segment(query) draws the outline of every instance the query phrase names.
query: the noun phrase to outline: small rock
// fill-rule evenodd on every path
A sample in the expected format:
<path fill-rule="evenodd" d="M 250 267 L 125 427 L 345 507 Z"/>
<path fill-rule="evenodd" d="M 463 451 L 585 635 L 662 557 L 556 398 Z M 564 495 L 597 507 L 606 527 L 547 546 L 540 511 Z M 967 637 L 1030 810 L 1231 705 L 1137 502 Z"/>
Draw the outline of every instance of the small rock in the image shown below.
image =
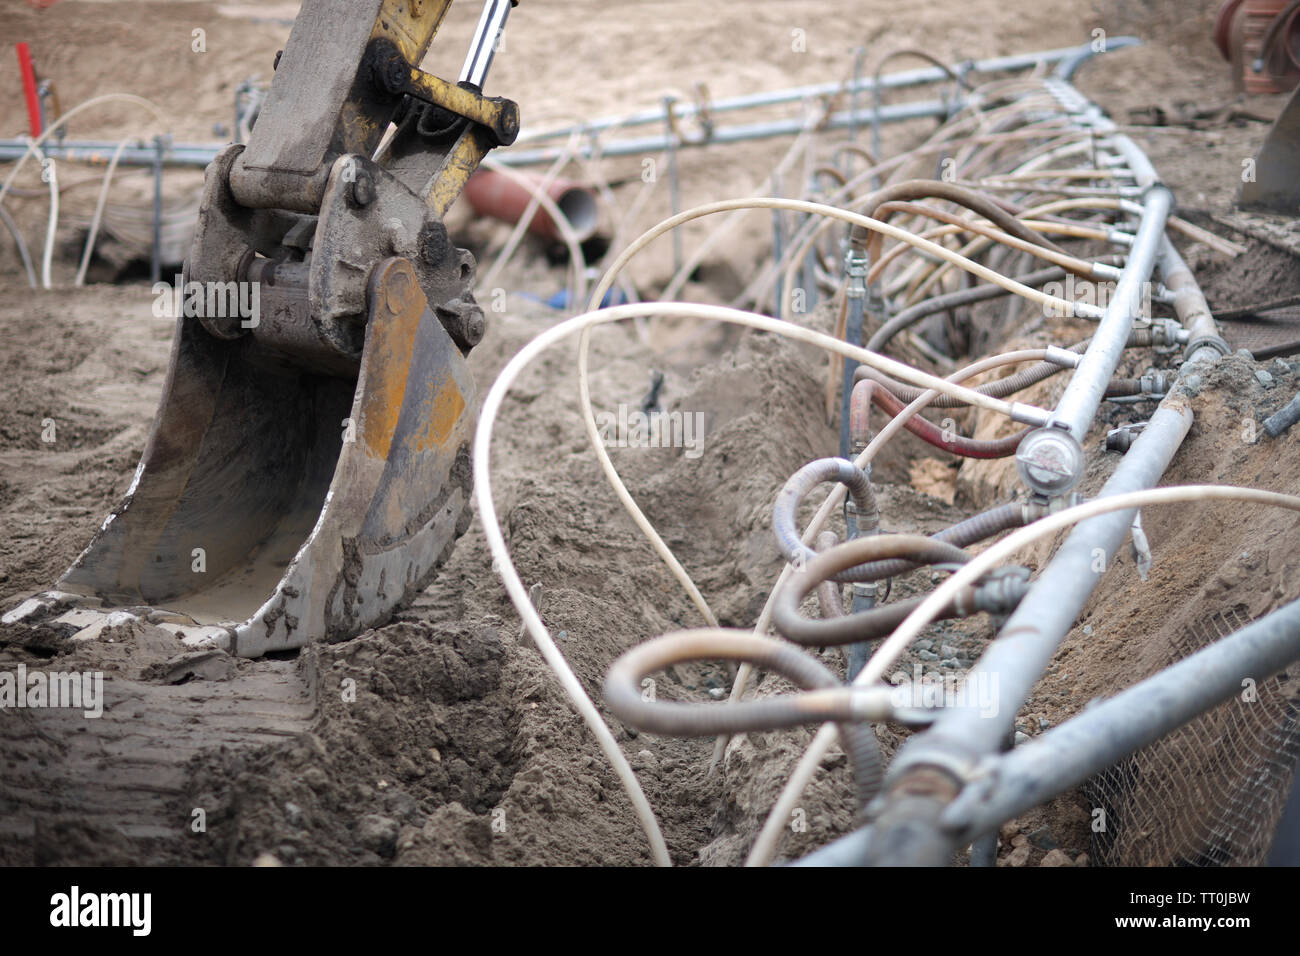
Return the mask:
<path fill-rule="evenodd" d="M 727 691 L 720 687 L 712 687 L 707 691 L 710 697 L 715 700 L 721 700 L 728 696 Z"/>
<path fill-rule="evenodd" d="M 954 658 L 940 660 L 940 666 L 944 668 L 955 669 L 960 667 L 959 662 Z"/>
<path fill-rule="evenodd" d="M 330 783 L 329 778 L 321 768 L 317 767 L 309 767 L 301 772 L 300 779 L 314 791 L 320 792 L 328 788 Z"/>
<path fill-rule="evenodd" d="M 929 650 L 922 650 L 918 652 L 918 657 L 923 661 L 935 661 L 939 659 L 939 655 Z"/>
<path fill-rule="evenodd" d="M 1028 837 L 1022 833 L 1018 833 L 1011 839 L 1010 843 L 1012 847 L 1017 848 L 1028 845 Z"/>
<path fill-rule="evenodd" d="M 1014 821 L 1008 821 L 1001 826 L 999 834 L 1002 843 L 1010 845 L 1016 836 L 1020 833 L 1018 824 Z"/>
<path fill-rule="evenodd" d="M 1192 374 L 1187 376 L 1183 380 L 1183 387 L 1190 395 L 1195 396 L 1199 394 L 1202 384 L 1202 380 L 1199 374 Z"/>
<path fill-rule="evenodd" d="M 1272 364 L 1275 375 L 1288 376 L 1292 371 L 1291 366 L 1280 358 L 1275 358 Z"/>
<path fill-rule="evenodd" d="M 302 809 L 294 803 L 290 802 L 284 805 L 285 814 L 289 823 L 294 826 L 300 826 L 302 821 L 303 815 Z"/>
<path fill-rule="evenodd" d="M 1043 850 L 1055 850 L 1059 845 L 1052 835 L 1048 827 L 1042 827 L 1029 835 L 1029 841 L 1036 847 Z"/>
<path fill-rule="evenodd" d="M 299 856 L 297 848 L 290 844 L 283 844 L 278 846 L 275 852 L 276 856 L 285 863 L 291 865 L 297 862 Z"/>
<path fill-rule="evenodd" d="M 947 659 L 955 659 L 958 655 L 958 651 L 950 645 L 941 645 L 939 653 L 942 658 Z"/>
<path fill-rule="evenodd" d="M 396 842 L 400 829 L 399 824 L 393 819 L 375 814 L 366 814 L 360 818 L 356 830 L 358 842 L 363 846 L 384 857 L 390 857 L 395 850 Z"/>
<path fill-rule="evenodd" d="M 1050 721 L 1043 717 L 1039 717 L 1038 721 L 1040 729 L 1045 731 L 1051 727 Z"/>
<path fill-rule="evenodd" d="M 279 867 L 283 865 L 277 857 L 270 853 L 262 853 L 255 858 L 252 864 L 255 867 Z"/>
<path fill-rule="evenodd" d="M 1074 860 L 1074 867 L 1086 867 L 1090 865 L 1090 859 L 1088 853 L 1082 853 Z"/>
<path fill-rule="evenodd" d="M 1059 849 L 1051 849 L 1043 858 L 1038 865 L 1041 867 L 1068 867 L 1073 865 L 1073 863 L 1068 855 Z"/>
<path fill-rule="evenodd" d="M 934 643 L 932 639 L 923 639 L 915 642 L 914 646 L 919 650 L 929 651 L 933 649 Z"/>
<path fill-rule="evenodd" d="M 1273 376 L 1267 371 L 1263 369 L 1259 369 L 1254 373 L 1257 380 L 1264 388 L 1272 388 L 1274 384 Z"/>
<path fill-rule="evenodd" d="M 1031 739 L 1027 734 L 1021 731 L 1017 730 L 1015 734 L 1014 742 L 1016 746 L 1020 745 L 1027 742 Z"/>
<path fill-rule="evenodd" d="M 1031 848 L 1028 844 L 1024 844 L 1013 850 L 1005 859 L 1005 865 L 1012 867 L 1023 867 L 1028 864 L 1031 853 Z"/>

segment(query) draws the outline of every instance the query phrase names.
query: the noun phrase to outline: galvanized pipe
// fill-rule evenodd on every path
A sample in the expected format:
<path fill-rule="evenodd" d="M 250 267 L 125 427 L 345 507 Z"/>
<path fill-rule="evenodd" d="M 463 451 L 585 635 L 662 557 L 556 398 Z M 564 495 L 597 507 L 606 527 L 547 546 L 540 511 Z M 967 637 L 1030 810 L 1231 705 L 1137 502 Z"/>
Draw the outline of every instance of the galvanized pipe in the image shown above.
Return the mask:
<path fill-rule="evenodd" d="M 1091 518 L 1075 528 L 967 678 L 992 682 L 998 704 L 990 717 L 972 706 L 944 709 L 930 730 L 911 739 L 902 747 L 891 768 L 885 796 L 876 808 L 876 822 L 807 860 L 812 864 L 850 860 L 867 863 L 941 865 L 961 846 L 1024 809 L 1074 784 L 1077 778 L 1061 784 L 1037 764 L 1042 779 L 1037 798 L 1012 810 L 993 812 L 981 808 L 980 826 L 954 830 L 952 822 L 970 800 L 977 805 L 988 796 L 980 781 L 1003 779 L 1006 763 L 1022 758 L 996 756 L 1007 734 L 1013 732 L 1015 715 L 1073 624 L 1125 536 L 1136 513 L 1132 509 Z M 1204 362 L 1213 360 L 1226 351 L 1199 286 L 1163 229 L 1173 198 L 1156 182 L 1154 170 L 1139 149 L 1124 137 L 1114 137 L 1114 146 L 1141 182 L 1148 184 L 1148 198 L 1133 255 L 1143 261 L 1130 263 L 1124 279 L 1133 276 L 1126 293 L 1131 310 L 1134 282 L 1146 282 L 1157 265 L 1174 297 L 1174 307 L 1192 339 L 1179 378 Z M 1101 491 L 1102 497 L 1155 486 L 1190 429 L 1192 414 L 1180 389 L 1170 392 Z M 1066 87 L 1062 102 L 1086 122 L 1103 126 L 1110 121 L 1070 100 L 1078 94 Z M 1193 709 L 1184 720 L 1214 703 L 1205 690 L 1181 687 Z M 1142 726 L 1130 733 L 1128 753 L 1166 731 Z M 1128 337 L 1133 314 L 1116 318 Z M 1082 409 L 1086 403 L 1077 397 L 1065 409 Z M 1078 431 L 1085 435 L 1096 405 Z"/>
<path fill-rule="evenodd" d="M 968 676 L 972 680 L 987 680 L 995 685 L 997 705 L 993 717 L 971 707 L 946 709 L 928 732 L 906 742 L 893 765 L 900 774 L 913 766 L 936 761 L 949 765 L 955 759 L 965 770 L 985 756 L 997 753 L 1005 736 L 1014 729 L 1015 716 L 1090 596 L 1127 533 L 1136 511 L 1126 510 L 1089 518 L 1074 529 Z M 1192 424 L 1192 411 L 1177 391 L 1165 399 L 1103 487 L 1100 497 L 1155 487 Z"/>
<path fill-rule="evenodd" d="M 52 159 L 107 166 L 117 147 L 118 143 L 102 141 L 68 141 L 62 143 L 46 142 L 41 147 L 43 153 Z M 206 167 L 225 146 L 209 144 L 172 144 L 163 146 L 163 162 L 169 166 Z M 152 167 L 156 160 L 158 147 L 141 140 L 138 145 L 125 147 L 119 160 L 119 165 L 138 167 Z M 0 140 L 0 162 L 18 161 L 29 151 L 26 141 Z"/>
<path fill-rule="evenodd" d="M 1147 288 L 1156 264 L 1159 249 L 1173 205 L 1173 195 L 1165 186 L 1155 185 L 1148 190 L 1136 239 L 1112 298 L 1079 366 L 1075 371 L 1053 415 L 1052 427 L 1066 427 L 1076 441 L 1082 442 L 1094 419 L 1108 383 L 1113 376 L 1121 358 L 1135 319 L 1140 316 Z"/>
<path fill-rule="evenodd" d="M 968 676 L 967 681 L 986 681 L 996 695 L 996 706 L 987 714 L 984 707 L 959 706 L 942 710 L 931 729 L 906 741 L 889 768 L 884 796 L 873 809 L 875 823 L 839 841 L 834 852 L 809 859 L 810 866 L 851 859 L 858 865 L 943 866 L 968 839 L 940 822 L 948 807 L 1001 764 L 997 754 L 1021 706 L 1101 578 L 1095 567 L 1106 567 L 1123 540 L 1135 513 L 1134 509 L 1095 517 L 1078 524 Z M 1192 414 L 1180 397 L 1166 399 L 1104 487 L 1102 496 L 1154 487 L 1191 426 Z"/>
<path fill-rule="evenodd" d="M 1165 285 L 1173 295 L 1173 303 L 1176 314 L 1188 333 L 1188 342 L 1185 351 L 1185 365 L 1203 361 L 1211 361 L 1232 351 L 1219 333 L 1219 329 L 1207 302 L 1194 276 L 1169 238 L 1165 235 L 1160 246 L 1158 266 Z"/>
<path fill-rule="evenodd" d="M 498 161 L 506 165 L 523 166 L 553 162 L 563 151 L 562 147 L 521 150 L 517 144 L 566 137 L 577 131 L 590 135 L 610 129 L 640 126 L 663 121 L 663 109 L 656 108 L 621 118 L 609 118 L 543 132 L 520 134 L 515 147 L 494 152 Z M 783 104 L 845 91 L 851 93 L 873 89 L 876 81 L 869 77 L 848 85 L 829 83 L 734 97 L 706 104 L 710 114 Z M 1070 72 L 1095 54 L 1089 45 L 985 60 L 970 65 L 965 75 L 1024 71 L 1042 64 L 1055 65 Z M 716 129 L 702 145 L 730 143 L 799 134 L 805 125 L 797 118 Z M 118 144 L 111 141 L 69 141 L 61 144 L 47 143 L 41 148 L 53 159 L 106 165 Z M 936 100 L 919 103 L 894 104 L 879 111 L 879 123 L 892 123 L 915 119 L 945 116 L 965 104 Z M 668 135 L 635 138 L 601 145 L 598 149 L 587 143 L 580 155 L 623 156 L 661 152 L 668 147 Z M 165 151 L 166 165 L 205 168 L 227 144 L 172 144 Z M 947 72 L 933 67 L 893 73 L 879 79 L 884 90 L 918 86 L 948 78 Z M 853 109 L 831 115 L 823 129 L 853 128 L 875 120 L 876 111 Z M 118 164 L 128 166 L 153 166 L 155 149 L 143 143 L 124 149 Z M 27 143 L 19 140 L 0 140 L 0 162 L 18 161 L 27 151 Z M 1121 37 L 1108 40 L 1109 51 L 1141 44 L 1136 37 Z M 679 104 L 674 114 L 680 119 L 699 114 L 700 104 Z"/>
<path fill-rule="evenodd" d="M 879 78 L 865 77 L 846 83 L 825 83 L 731 97 L 702 104 L 684 105 L 676 112 L 679 118 L 691 117 L 704 108 L 712 115 L 740 110 L 778 105 L 844 93 L 855 94 L 876 89 L 903 89 L 951 79 L 949 71 L 936 67 L 926 67 L 888 74 Z M 1097 54 L 1090 43 L 1079 46 L 1034 53 L 992 58 L 954 66 L 952 71 L 966 75 L 1017 72 L 1033 69 L 1041 65 L 1069 66 L 1069 73 Z M 519 142 L 566 138 L 577 131 L 588 135 L 608 130 L 655 124 L 663 117 L 660 109 L 648 109 L 623 117 L 607 117 L 584 123 L 539 132 L 525 131 L 519 137 Z M 1141 45 L 1139 38 L 1126 36 L 1107 39 L 1107 50 L 1114 50 Z M 862 114 L 858 114 L 858 123 L 862 123 Z M 854 127 L 851 119 L 845 126 Z"/>
<path fill-rule="evenodd" d="M 797 135 L 806 129 L 807 123 L 800 117 L 782 119 L 725 127 L 715 127 L 707 138 L 693 139 L 682 142 L 673 134 L 652 135 L 595 143 L 589 141 L 573 154 L 584 158 L 638 156 L 662 152 L 674 144 L 684 147 L 699 147 Z M 917 119 L 946 117 L 965 104 L 964 100 L 951 105 L 939 100 L 887 105 L 879 112 L 880 123 L 894 123 Z M 519 149 L 518 145 L 499 151 L 498 161 L 511 165 L 533 165 L 552 162 L 566 151 L 561 147 L 541 147 L 528 150 Z M 843 111 L 834 113 L 819 126 L 819 130 L 839 129 L 871 121 L 876 114 L 870 108 L 855 112 Z M 687 107 L 681 105 L 675 114 L 679 120 Z M 661 108 L 656 114 L 657 120 L 663 121 L 664 113 Z"/>
<path fill-rule="evenodd" d="M 1239 694 L 1246 678 L 1261 682 L 1300 658 L 1300 601 L 1293 602 L 1220 640 L 1024 744 L 1000 760 L 987 792 L 972 787 L 945 811 L 942 822 L 950 828 L 960 828 L 962 842 L 998 828 L 1001 823 L 1064 792 L 1179 727 L 1210 708 Z"/>
<path fill-rule="evenodd" d="M 856 866 L 874 862 L 896 864 L 924 861 L 941 865 L 956 847 L 994 835 L 1002 823 L 1057 796 L 1239 693 L 1246 678 L 1259 682 L 1300 659 L 1300 600 L 1289 604 L 1052 729 L 985 766 L 984 785 L 969 785 L 958 798 L 936 812 L 932 825 L 919 830 L 920 841 L 908 860 L 881 856 L 880 848 L 887 835 L 875 826 L 864 827 L 799 860 L 800 866 Z"/>

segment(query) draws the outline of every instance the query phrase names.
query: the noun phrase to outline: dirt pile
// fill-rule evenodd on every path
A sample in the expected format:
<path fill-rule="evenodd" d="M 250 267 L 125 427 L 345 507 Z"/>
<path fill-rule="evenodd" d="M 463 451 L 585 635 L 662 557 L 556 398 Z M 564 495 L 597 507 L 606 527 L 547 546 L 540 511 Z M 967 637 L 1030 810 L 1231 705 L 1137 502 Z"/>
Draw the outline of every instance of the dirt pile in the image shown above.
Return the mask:
<path fill-rule="evenodd" d="M 520 630 L 475 521 L 434 583 L 389 625 L 347 643 L 312 647 L 288 660 L 194 659 L 151 627 L 126 628 L 101 647 L 74 646 L 54 632 L 33 640 L 0 630 L 0 668 L 99 669 L 106 675 L 106 715 L 98 722 L 0 717 L 0 862 L 642 864 L 650 858 L 626 797 L 595 743 Z M 697 445 L 611 451 L 632 492 L 727 625 L 750 626 L 780 566 L 769 525 L 773 495 L 796 468 L 835 449 L 837 432 L 825 418 L 825 356 L 763 335 L 708 332 L 661 323 L 648 330 L 657 352 L 629 327 L 604 330 L 593 339 L 593 388 L 597 412 L 642 411 L 654 370 L 666 373 L 660 408 L 699 425 Z M 154 316 L 147 285 L 31 293 L 11 277 L 0 294 L 0 572 L 2 607 L 55 581 L 129 483 L 160 388 L 173 323 Z M 526 371 L 505 403 L 494 447 L 495 489 L 511 552 L 527 584 L 541 583 L 540 612 L 595 700 L 609 663 L 626 648 L 664 631 L 699 625 L 699 614 L 629 522 L 596 465 L 578 418 L 573 343 L 551 351 Z M 714 96 L 825 80 L 847 66 L 841 3 L 749 3 L 704 22 L 698 4 L 620 5 L 617 18 L 590 15 L 607 4 L 522 5 L 494 83 L 522 100 L 526 118 L 615 113 L 646 104 L 658 90 L 707 78 Z M 1018 721 L 1031 737 L 1098 696 L 1143 677 L 1190 622 L 1229 603 L 1257 615 L 1297 592 L 1287 564 L 1298 522 L 1273 512 L 1243 523 L 1233 506 L 1154 510 L 1144 518 L 1157 563 L 1145 584 L 1122 555 Z M 209 124 L 227 119 L 234 84 L 249 72 L 264 72 L 286 32 L 279 7 L 63 2 L 45 14 L 16 13 L 0 32 L 59 46 L 41 65 L 66 80 L 65 103 L 105 87 L 104 62 L 124 63 L 112 85 L 133 92 L 177 91 L 177 138 L 205 139 Z M 812 732 L 753 734 L 733 742 L 717 774 L 706 774 L 714 742 L 641 735 L 611 719 L 680 864 L 737 864 Z M 1298 464 L 1287 439 L 1254 445 L 1237 437 L 1300 389 L 1293 366 L 1269 364 L 1270 386 L 1241 358 L 1204 375 L 1194 430 L 1167 480 L 1219 480 L 1287 490 Z M 1081 76 L 1081 86 L 1116 111 L 1189 97 L 1216 103 L 1230 87 L 1191 17 L 1173 17 L 1174 3 L 1109 4 L 1094 20 L 1113 34 L 1154 25 L 1169 36 Z M 919 7 L 906 22 L 883 0 L 862 6 L 861 39 L 919 42 L 955 59 L 1084 42 L 1093 23 L 1066 4 L 962 2 Z M 885 529 L 931 533 L 1012 491 L 1007 465 L 961 468 L 906 434 L 875 464 Z M 1185 204 L 1223 209 L 1262 127 L 1229 125 L 1193 133 L 1154 132 L 1143 141 Z M 471 359 L 482 393 L 511 354 L 561 317 L 535 303 L 564 280 L 534 256 L 507 271 L 508 303 Z M 1007 825 L 1004 863 L 1087 862 L 1091 805 L 1074 794 Z M 845 832 L 852 820 L 845 755 L 833 749 L 813 781 L 782 851 L 792 857 Z M 683 156 L 683 205 L 755 189 L 784 144 Z M 899 664 L 934 671 L 934 647 L 968 664 L 995 630 L 981 619 L 935 626 Z M 1287 278 L 1288 258 L 1259 274 L 1257 250 L 1233 264 L 1201 256 L 1213 304 L 1236 304 L 1240 289 Z M 661 699 L 711 700 L 730 686 L 725 667 L 696 664 L 656 678 Z M 766 243 L 765 219 L 712 268 L 746 275 Z M 211 55 L 139 58 L 142 43 L 185 46 L 194 26 L 207 25 Z M 20 222 L 35 236 L 47 209 L 36 187 L 22 199 Z M 661 279 L 670 269 L 670 242 L 661 242 L 634 274 Z M 1116 459 L 1097 450 L 1101 429 L 1090 438 L 1093 490 Z M 583 18 L 562 70 L 555 68 L 554 38 Z M 92 33 L 103 50 L 102 63 L 67 52 Z M 77 134 L 114 131 L 123 117 L 108 110 Z M 794 29 L 809 29 L 810 54 L 787 52 Z M 665 214 L 660 194 L 629 232 Z M 898 579 L 896 596 L 918 593 L 929 579 Z M 1020 327 L 1023 340 L 1045 342 L 1059 331 Z M 756 683 L 759 695 L 787 689 L 770 674 Z M 902 738 L 883 727 L 877 734 L 888 756 Z M 1060 378 L 1025 400 L 1047 400 Z M 638 167 L 606 169 L 615 183 Z M 1124 410 L 1108 426 L 1142 415 Z M 838 651 L 822 659 L 842 670 Z"/>

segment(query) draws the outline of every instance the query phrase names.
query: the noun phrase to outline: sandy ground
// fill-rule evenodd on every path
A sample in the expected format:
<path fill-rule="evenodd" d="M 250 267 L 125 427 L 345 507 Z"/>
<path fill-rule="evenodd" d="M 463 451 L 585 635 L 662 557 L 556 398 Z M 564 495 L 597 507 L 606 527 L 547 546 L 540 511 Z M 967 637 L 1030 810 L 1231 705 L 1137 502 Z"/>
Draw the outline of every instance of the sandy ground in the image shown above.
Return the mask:
<path fill-rule="evenodd" d="M 9 713 L 0 717 L 0 862 L 380 864 L 645 864 L 650 856 L 617 780 L 535 651 L 524 643 L 475 521 L 432 586 L 389 625 L 344 644 L 314 646 L 288 660 L 187 662 L 171 637 L 149 626 L 123 627 L 108 641 L 74 648 L 49 633 L 0 632 L 0 670 L 23 664 L 106 671 L 108 708 L 101 721 L 57 723 Z M 714 97 L 843 77 L 857 42 L 879 49 L 921 45 L 948 59 L 989 56 L 1084 43 L 1094 28 L 1143 34 L 1149 46 L 1082 73 L 1079 85 L 1118 116 L 1153 105 L 1222 105 L 1233 93 L 1208 40 L 1212 4 L 943 1 L 907 9 L 882 1 L 721 4 L 569 1 L 521 4 L 488 90 L 518 99 L 528 127 L 642 108 L 705 81 Z M 128 485 L 160 391 L 172 329 L 144 283 L 68 289 L 73 263 L 60 257 L 53 292 L 28 292 L 10 247 L 0 242 L 0 607 L 53 583 Z M 800 464 L 833 451 L 836 432 L 824 422 L 822 356 L 759 336 L 716 335 L 662 355 L 622 328 L 595 337 L 593 390 L 598 409 L 641 404 L 655 368 L 666 372 L 664 406 L 705 415 L 703 454 L 625 449 L 614 456 L 634 495 L 696 580 L 724 625 L 750 626 L 780 566 L 769 527 L 772 496 Z M 698 614 L 644 544 L 601 477 L 577 419 L 573 349 L 555 349 L 526 372 L 504 408 L 494 455 L 498 510 L 524 581 L 542 583 L 541 612 L 593 698 L 611 661 L 629 646 L 665 631 L 699 624 Z M 1018 721 L 1030 735 L 1157 667 L 1188 621 L 1239 604 L 1253 617 L 1300 592 L 1289 561 L 1300 525 L 1288 516 L 1244 526 L 1227 506 L 1152 513 L 1146 526 L 1158 559 L 1145 584 L 1120 560 Z M 0 41 L 29 40 L 66 106 L 106 91 L 151 97 L 177 141 L 211 141 L 242 78 L 268 74 L 295 5 L 63 1 L 44 13 L 13 4 L 0 17 Z M 644 784 L 677 864 L 738 864 L 811 732 L 757 733 L 733 742 L 719 773 L 706 774 L 712 743 L 641 735 L 606 715 Z M 1220 480 L 1290 491 L 1297 455 L 1240 441 L 1242 419 L 1259 420 L 1295 394 L 1295 369 L 1274 362 L 1270 389 L 1241 361 L 1226 364 L 1197 397 L 1198 424 L 1168 480 Z M 1004 468 L 955 464 L 906 436 L 877 465 L 886 529 L 933 533 L 1013 489 Z M 1192 215 L 1225 212 L 1264 126 L 1222 121 L 1201 132 L 1158 131 L 1142 140 Z M 511 354 L 557 319 L 534 301 L 563 287 L 565 274 L 530 245 L 503 277 L 509 303 L 471 359 L 483 390 Z M 1002 863 L 1089 862 L 1089 797 L 1074 793 L 1005 827 Z M 684 154 L 682 205 L 755 191 L 784 143 Z M 833 750 L 804 796 L 806 829 L 788 834 L 781 853 L 793 858 L 848 830 L 853 822 L 846 757 Z M 1213 305 L 1236 303 L 1244 288 L 1282 295 L 1298 282 L 1293 259 L 1254 243 L 1250 256 L 1231 262 L 1193 249 Z M 768 252 L 765 222 L 717 254 L 687 297 L 725 299 Z M 699 665 L 668 672 L 656 688 L 665 699 L 706 699 L 730 680 L 722 666 Z M 139 108 L 111 105 L 73 126 L 76 136 L 109 138 L 158 128 Z M 972 660 L 995 629 L 984 619 L 937 627 L 926 637 Z M 41 235 L 47 208 L 38 178 L 27 173 L 12 204 L 29 237 Z M 672 269 L 669 243 L 660 243 L 631 272 L 643 287 L 664 281 Z M 603 164 L 623 208 L 636 194 L 637 161 Z M 76 241 L 77 210 L 92 204 L 98 172 L 69 195 L 64 241 Z M 460 3 L 443 29 L 459 52 L 476 12 Z M 476 225 L 463 236 L 489 262 L 502 230 Z M 662 189 L 627 229 L 656 222 L 668 209 Z M 168 175 L 170 200 L 195 190 L 197 175 Z M 1099 487 L 1117 456 L 1096 454 L 1088 487 Z M 0 129 L 19 131 L 23 115 L 6 99 Z M 192 30 L 205 30 L 207 53 L 192 52 Z M 877 733 L 888 754 L 902 739 L 884 728 Z M 425 64 L 453 73 L 460 53 Z M 769 674 L 757 693 L 774 694 L 786 685 Z"/>

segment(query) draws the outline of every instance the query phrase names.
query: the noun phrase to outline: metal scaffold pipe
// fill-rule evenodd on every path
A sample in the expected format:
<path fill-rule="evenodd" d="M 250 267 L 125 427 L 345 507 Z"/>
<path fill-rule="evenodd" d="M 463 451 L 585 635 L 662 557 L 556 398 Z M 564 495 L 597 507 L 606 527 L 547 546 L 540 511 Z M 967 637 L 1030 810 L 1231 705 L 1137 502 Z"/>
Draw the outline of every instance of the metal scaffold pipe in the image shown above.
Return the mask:
<path fill-rule="evenodd" d="M 869 76 L 843 83 L 823 83 L 719 99 L 706 104 L 682 104 L 677 111 L 678 118 L 690 118 L 705 109 L 713 114 L 799 102 L 812 98 L 872 91 L 878 89 L 902 89 L 950 80 L 954 73 L 965 77 L 1031 70 L 1040 66 L 1056 66 L 1059 74 L 1068 80 L 1079 65 L 1098 53 L 1090 44 L 1033 53 L 991 58 L 944 68 L 932 66 L 887 74 L 877 79 Z M 655 124 L 662 120 L 662 109 L 648 109 L 623 117 L 609 117 L 542 131 L 523 130 L 518 143 L 565 138 L 575 132 L 590 135 L 608 130 Z M 1142 45 L 1137 37 L 1124 36 L 1107 39 L 1107 51 Z"/>
<path fill-rule="evenodd" d="M 1300 658 L 1300 600 L 1287 605 L 1105 701 L 1095 704 L 1073 719 L 1012 750 L 998 761 L 996 775 L 990 777 L 988 787 L 973 788 L 943 809 L 931 836 L 942 830 L 947 839 L 933 840 L 923 848 L 935 863 L 947 862 L 938 855 L 951 850 L 953 844 L 968 842 L 995 831 L 1004 822 L 1055 797 L 1183 725 L 1212 706 L 1235 697 L 1245 680 L 1263 681 Z M 801 859 L 799 866 L 858 866 L 876 858 L 883 839 L 875 827 L 859 830 Z"/>
<path fill-rule="evenodd" d="M 906 741 L 890 767 L 883 797 L 871 808 L 873 823 L 806 859 L 816 865 L 946 865 L 956 851 L 1018 813 L 1063 790 L 1210 706 L 1222 688 L 1194 678 L 1211 658 L 1191 659 L 1139 687 L 1160 688 L 1170 702 L 1166 712 L 1143 703 L 1137 687 L 1107 704 L 1100 719 L 1093 710 L 1052 732 L 1050 749 L 1041 745 L 1026 757 L 1021 750 L 1001 754 L 1019 710 L 1081 612 L 1129 530 L 1137 511 L 1131 508 L 1089 518 L 1075 527 L 966 678 L 991 688 L 995 704 L 966 702 L 941 710 L 932 727 Z M 1100 498 L 1152 488 L 1158 483 L 1191 427 L 1193 416 L 1181 379 L 1227 352 L 1198 284 L 1165 232 L 1174 201 L 1144 154 L 1068 84 L 1052 81 L 1052 93 L 1076 121 L 1097 131 L 1146 191 L 1137 236 L 1113 298 L 1049 425 L 1037 432 L 1067 436 L 1078 448 L 1090 427 L 1131 332 L 1153 273 L 1159 272 L 1173 296 L 1174 309 L 1190 334 L 1186 358 L 1176 382 L 1100 492 Z M 1294 659 L 1295 649 L 1273 630 L 1245 636 L 1213 657 L 1231 676 L 1237 663 Z M 1071 761 L 1070 775 L 1056 769 L 1067 756 Z M 1000 795 L 998 802 L 988 802 L 990 786 Z M 1288 619 L 1300 617 L 1300 607 L 1291 606 Z"/>

